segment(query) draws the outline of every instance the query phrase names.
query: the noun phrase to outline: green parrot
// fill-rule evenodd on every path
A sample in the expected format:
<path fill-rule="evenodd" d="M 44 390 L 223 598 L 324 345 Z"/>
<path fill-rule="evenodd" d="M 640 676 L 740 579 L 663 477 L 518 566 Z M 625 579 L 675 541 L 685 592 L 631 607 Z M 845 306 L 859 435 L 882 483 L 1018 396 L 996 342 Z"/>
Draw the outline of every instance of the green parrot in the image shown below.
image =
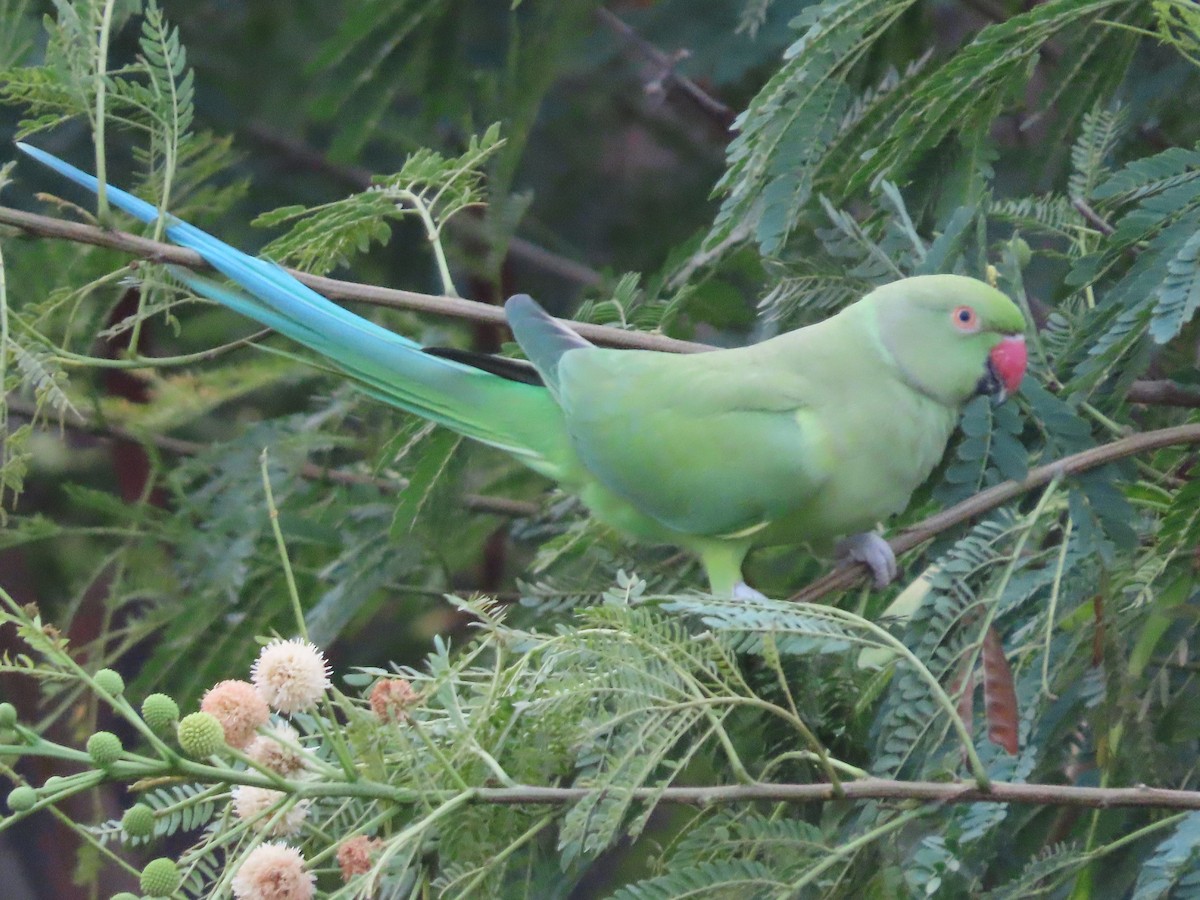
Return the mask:
<path fill-rule="evenodd" d="M 527 295 L 513 296 L 504 307 L 511 329 L 535 369 L 497 357 L 426 348 L 341 308 L 268 261 L 251 257 L 168 215 L 166 233 L 173 242 L 197 252 L 237 288 L 183 270 L 177 273 L 193 290 L 294 339 L 325 357 L 371 396 L 505 451 L 581 498 L 596 519 L 638 540 L 679 546 L 700 557 L 714 595 L 759 596 L 742 578 L 743 559 L 757 546 L 833 543 L 840 557 L 866 563 L 881 586 L 896 577 L 896 561 L 888 544 L 874 530 L 879 522 L 901 511 L 941 458 L 964 403 L 982 393 L 999 402 L 1018 389 L 1026 367 L 1023 314 L 1007 296 L 981 281 L 957 275 L 913 276 L 879 288 L 825 321 L 750 346 L 689 355 L 598 348 L 549 315 Z M 94 192 L 97 180 L 42 150 L 18 144 L 24 152 Z M 156 206 L 108 186 L 110 202 L 146 223 L 159 219 Z"/>

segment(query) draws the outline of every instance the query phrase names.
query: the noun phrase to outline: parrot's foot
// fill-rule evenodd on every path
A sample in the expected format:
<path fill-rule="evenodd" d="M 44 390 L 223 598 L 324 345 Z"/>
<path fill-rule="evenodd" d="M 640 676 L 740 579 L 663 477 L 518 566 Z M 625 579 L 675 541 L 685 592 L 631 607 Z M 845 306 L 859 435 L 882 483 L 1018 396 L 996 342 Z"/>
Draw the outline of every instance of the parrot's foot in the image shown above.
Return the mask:
<path fill-rule="evenodd" d="M 744 582 L 738 582 L 733 589 L 733 599 L 747 601 L 759 601 L 768 599 L 765 595 L 751 587 Z"/>
<path fill-rule="evenodd" d="M 873 574 L 876 587 L 883 588 L 897 577 L 898 571 L 895 555 L 887 541 L 875 532 L 864 532 L 844 539 L 837 544 L 835 553 L 840 565 L 844 565 L 853 562 L 860 562 L 866 564 Z"/>

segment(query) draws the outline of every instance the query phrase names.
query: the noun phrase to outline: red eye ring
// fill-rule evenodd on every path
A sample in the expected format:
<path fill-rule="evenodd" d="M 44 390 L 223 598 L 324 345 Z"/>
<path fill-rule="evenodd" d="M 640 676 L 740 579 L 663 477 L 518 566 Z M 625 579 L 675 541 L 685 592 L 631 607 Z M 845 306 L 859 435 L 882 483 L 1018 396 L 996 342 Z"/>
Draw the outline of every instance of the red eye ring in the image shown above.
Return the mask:
<path fill-rule="evenodd" d="M 971 333 L 978 331 L 979 327 L 978 313 L 970 306 L 963 305 L 957 307 L 953 310 L 951 315 L 952 321 L 956 328 L 962 332 Z"/>

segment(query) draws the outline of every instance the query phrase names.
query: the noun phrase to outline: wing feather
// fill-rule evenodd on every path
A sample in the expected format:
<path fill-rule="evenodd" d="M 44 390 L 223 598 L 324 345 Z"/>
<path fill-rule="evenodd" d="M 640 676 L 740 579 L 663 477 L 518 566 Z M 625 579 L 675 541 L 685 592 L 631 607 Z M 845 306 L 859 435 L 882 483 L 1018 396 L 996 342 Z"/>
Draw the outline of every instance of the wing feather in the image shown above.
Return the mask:
<path fill-rule="evenodd" d="M 608 488 L 665 526 L 686 534 L 721 536 L 751 533 L 799 508 L 821 487 L 833 469 L 833 454 L 827 436 L 805 399 L 809 386 L 760 363 L 753 347 L 742 350 L 692 356 L 596 349 L 563 356 L 559 364 L 560 395 L 571 440 L 586 468 Z"/>

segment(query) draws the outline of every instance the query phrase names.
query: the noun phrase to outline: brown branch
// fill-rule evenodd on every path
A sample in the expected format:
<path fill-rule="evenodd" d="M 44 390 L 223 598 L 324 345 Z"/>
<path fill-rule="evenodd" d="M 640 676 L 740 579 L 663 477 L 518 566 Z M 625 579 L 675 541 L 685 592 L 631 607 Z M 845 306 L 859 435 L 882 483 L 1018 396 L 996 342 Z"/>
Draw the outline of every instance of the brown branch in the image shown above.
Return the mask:
<path fill-rule="evenodd" d="M 1139 786 L 1124 788 L 1081 787 L 1066 785 L 993 782 L 988 790 L 979 789 L 974 782 L 939 782 L 897 781 L 868 778 L 839 784 L 779 784 L 759 783 L 747 785 L 652 788 L 633 789 L 625 795 L 635 799 L 702 806 L 714 804 L 765 801 L 792 803 L 808 803 L 841 800 L 890 800 L 953 804 L 988 802 L 1099 808 L 1127 808 L 1200 809 L 1200 792 Z M 476 788 L 474 793 L 478 801 L 497 804 L 536 804 L 545 805 L 574 803 L 594 794 L 594 788 L 518 786 L 503 788 Z"/>
<path fill-rule="evenodd" d="M 1150 405 L 1161 405 L 1191 408 L 1200 408 L 1200 388 L 1182 385 L 1170 380 L 1147 380 L 1133 382 L 1124 398 L 1129 402 Z"/>
<path fill-rule="evenodd" d="M 715 98 L 689 78 L 676 72 L 677 59 L 665 53 L 647 40 L 615 14 L 602 6 L 595 10 L 595 17 L 606 27 L 620 37 L 660 71 L 659 82 L 665 82 L 679 90 L 723 129 L 729 129 L 737 115 L 730 107 Z"/>
<path fill-rule="evenodd" d="M 1109 236 L 1115 232 L 1115 228 L 1097 212 L 1085 201 L 1081 198 L 1077 197 L 1071 200 L 1072 207 L 1082 215 L 1084 219 L 1094 226 L 1102 235 Z"/>
<path fill-rule="evenodd" d="M 205 444 L 164 435 L 139 432 L 115 424 L 99 422 L 80 416 L 63 419 L 63 425 L 70 430 L 106 438 L 151 445 L 170 454 L 181 456 L 195 456 L 207 449 Z M 322 481 L 338 484 L 367 486 L 389 494 L 399 492 L 408 486 L 406 479 L 387 479 L 356 472 L 333 469 L 306 462 L 299 468 L 299 474 L 307 480 Z M 511 517 L 533 516 L 542 508 L 536 503 L 489 495 L 464 494 L 459 497 L 460 503 L 469 510 Z M 38 414 L 36 406 L 14 398 L 9 398 L 6 405 L 10 411 L 32 419 Z"/>
<path fill-rule="evenodd" d="M 1056 477 L 1072 475 L 1136 454 L 1175 445 L 1200 444 L 1200 425 L 1190 424 L 1151 431 L 1116 440 L 1032 469 L 1024 480 L 1006 482 L 996 485 L 928 518 L 903 532 L 889 542 L 897 556 L 914 548 L 944 531 L 982 515 L 1036 488 L 1046 485 Z M 789 599 L 811 603 L 832 592 L 850 588 L 867 575 L 867 568 L 860 564 L 837 569 L 816 580 Z"/>
<path fill-rule="evenodd" d="M 0 224 L 17 228 L 29 234 L 120 250 L 151 261 L 202 270 L 210 268 L 196 252 L 123 232 L 31 213 L 0 206 Z M 506 324 L 503 308 L 463 299 L 367 285 L 308 274 L 288 269 L 297 279 L 328 297 L 493 324 Z M 630 331 L 589 323 L 565 322 L 583 337 L 608 346 L 676 352 L 697 352 L 714 348 L 653 333 Z"/>
<path fill-rule="evenodd" d="M 0 224 L 17 228 L 29 234 L 115 249 L 153 261 L 202 270 L 210 268 L 197 253 L 171 244 L 160 243 L 128 233 L 36 214 L 0 206 Z M 288 270 L 302 282 L 332 298 L 494 324 L 505 324 L 503 311 L 495 306 L 462 299 L 381 287 L 311 275 L 294 270 Z M 708 345 L 675 339 L 659 334 L 632 331 L 600 325 L 564 320 L 566 324 L 586 338 L 607 346 L 684 353 L 703 352 L 715 349 Z M 1192 389 L 1166 381 L 1134 381 L 1127 395 L 1129 402 L 1200 408 L 1200 389 Z M 244 340 L 257 340 L 258 334 Z"/>
<path fill-rule="evenodd" d="M 1142 451 L 1178 443 L 1200 443 L 1195 431 L 1199 426 L 1180 426 L 1130 437 L 1036 468 L 1023 482 L 1007 482 L 984 491 L 906 531 L 892 542 L 896 553 L 903 553 L 937 534 L 1049 482 L 1057 470 L 1069 475 Z M 198 269 L 209 268 L 197 252 L 125 233 L 0 206 L 0 225 L 8 225 L 34 235 L 77 242 L 120 250 L 149 260 Z M 329 297 L 476 321 L 504 324 L 502 308 L 467 300 L 348 282 L 289 270 L 302 282 Z M 712 350 L 709 346 L 645 332 L 629 331 L 595 324 L 564 321 L 579 334 L 598 343 L 615 347 L 689 353 Z M 1200 394 L 1169 381 L 1136 381 L 1126 395 L 1131 402 L 1200 408 Z M 792 599 L 810 601 L 834 591 L 852 586 L 864 572 L 860 565 L 837 570 L 811 584 Z"/>

